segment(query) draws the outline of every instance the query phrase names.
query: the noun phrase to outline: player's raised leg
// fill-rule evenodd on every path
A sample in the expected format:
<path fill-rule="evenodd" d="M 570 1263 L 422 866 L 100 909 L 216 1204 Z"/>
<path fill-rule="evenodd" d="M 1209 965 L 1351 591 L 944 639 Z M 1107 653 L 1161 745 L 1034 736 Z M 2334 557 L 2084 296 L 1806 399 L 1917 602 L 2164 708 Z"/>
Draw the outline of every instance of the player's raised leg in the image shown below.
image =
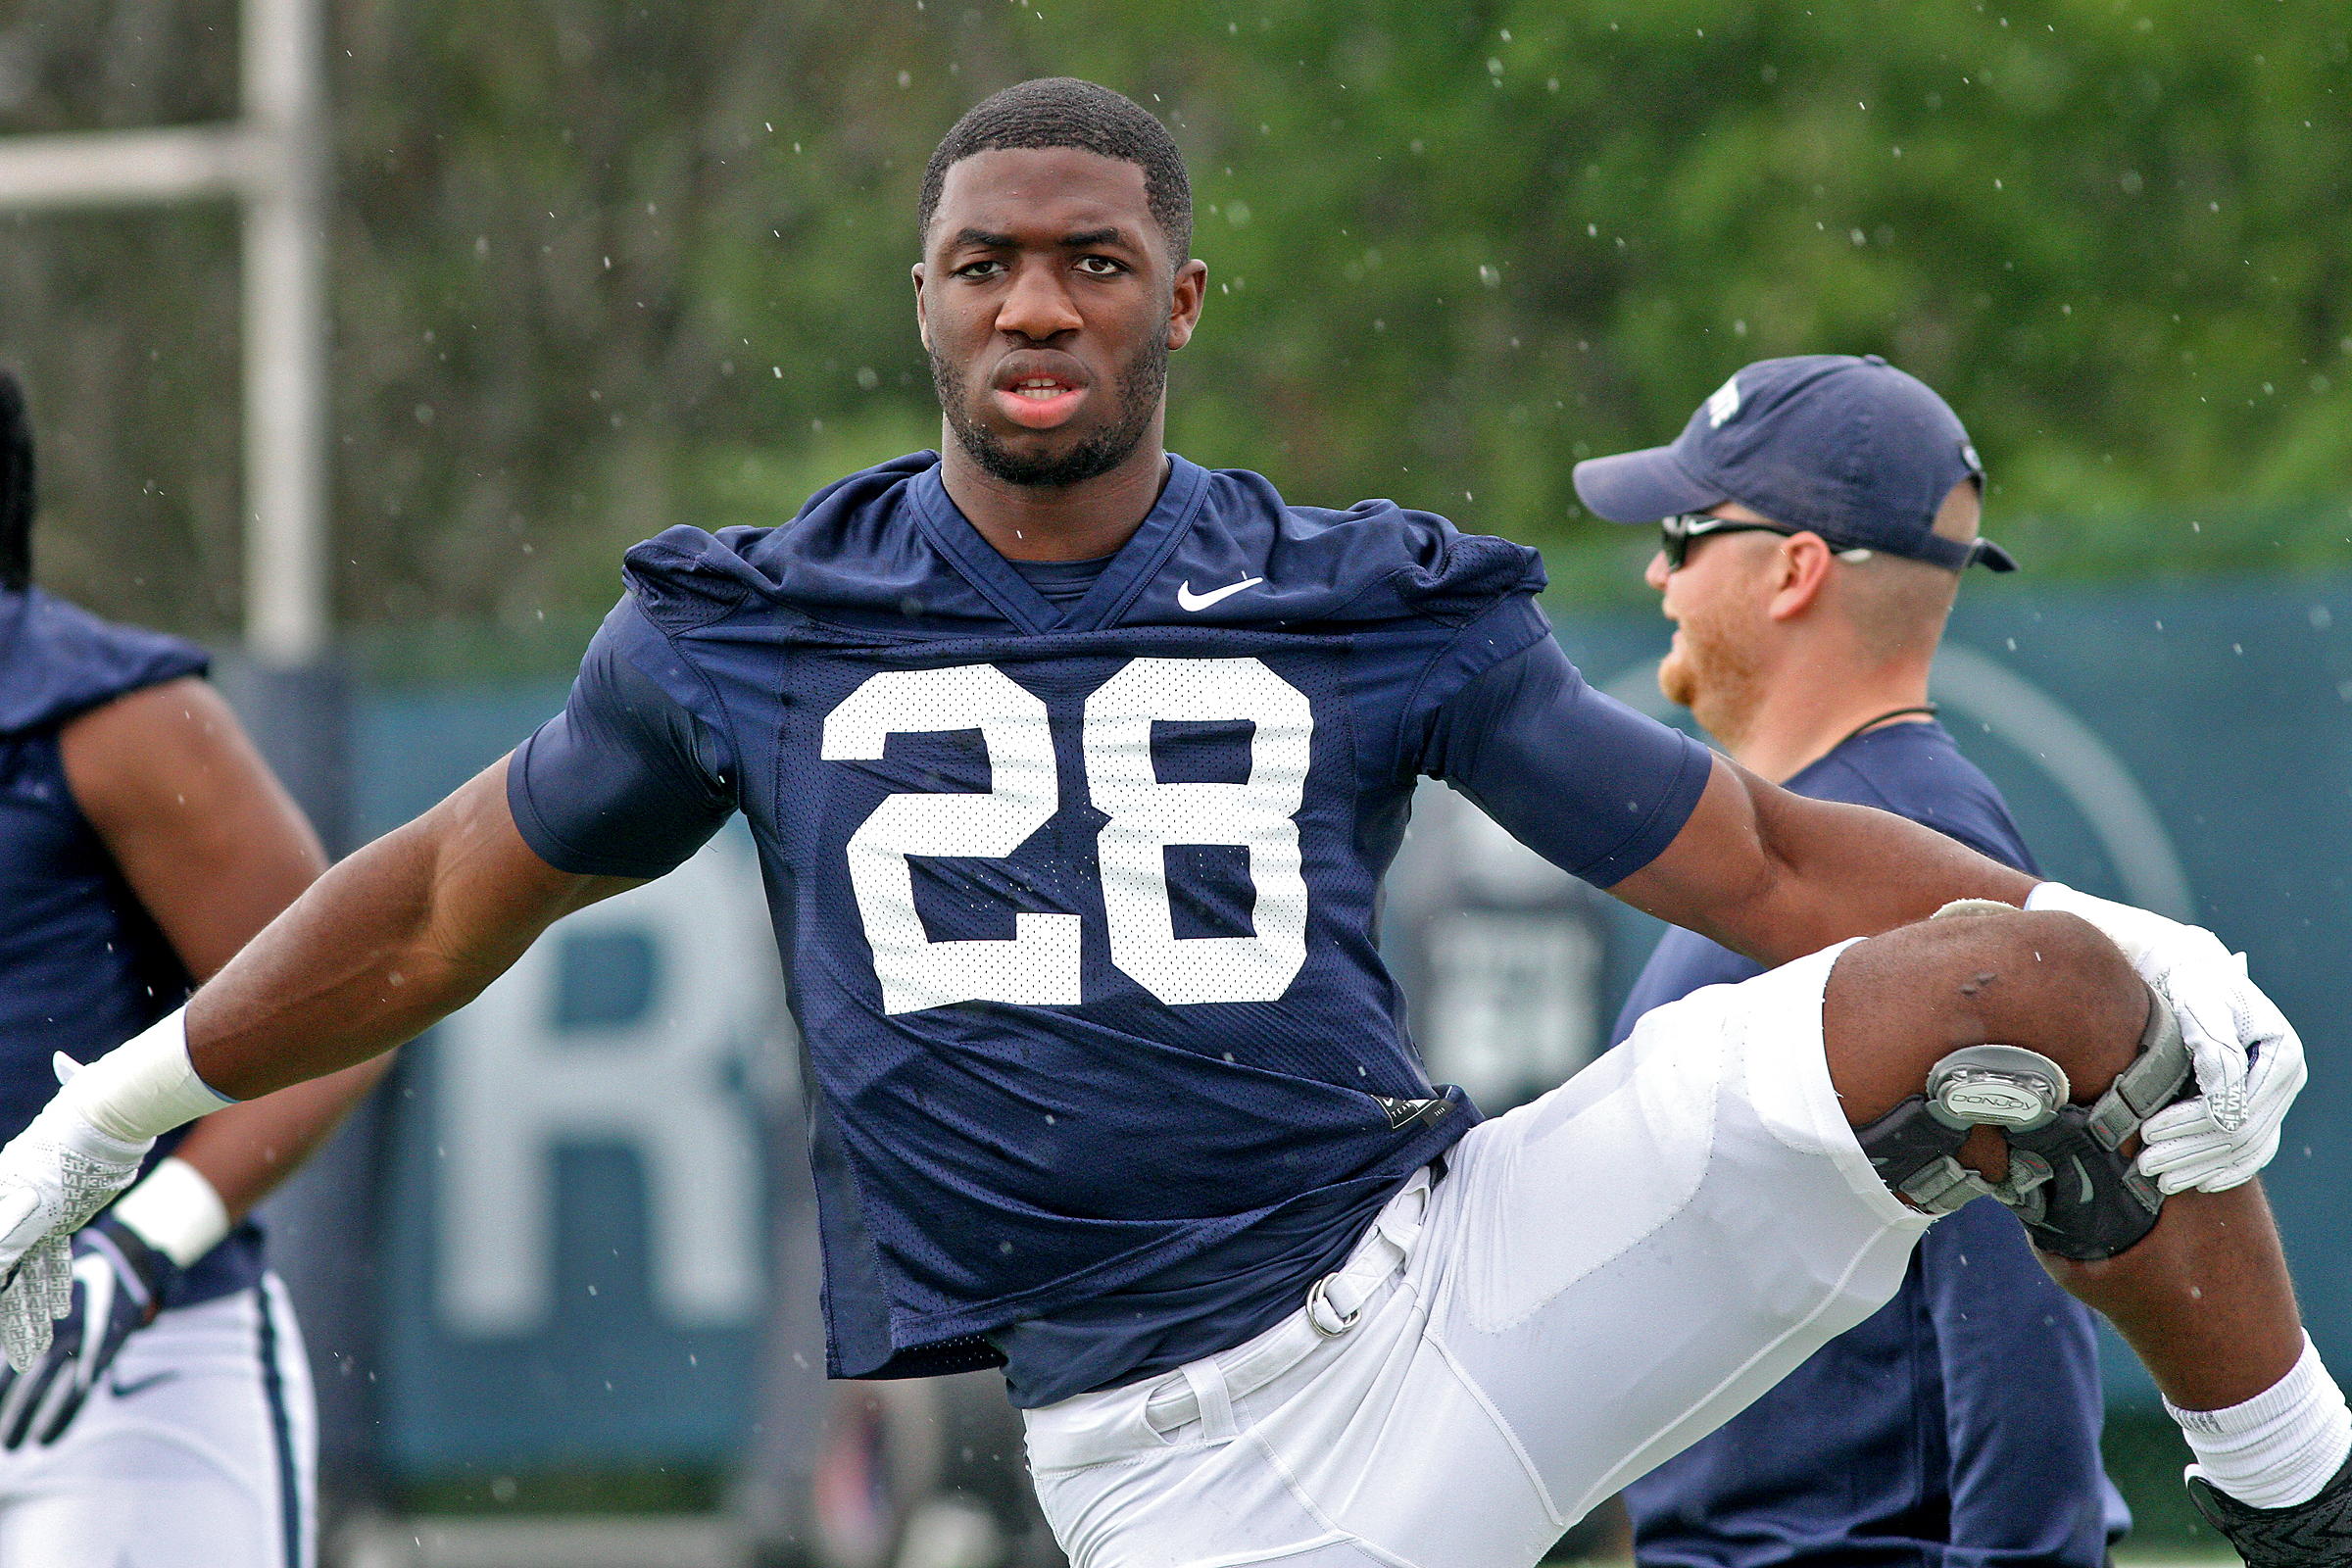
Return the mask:
<path fill-rule="evenodd" d="M 2352 1414 L 2302 1330 L 2278 1239 L 2257 1182 L 2155 1200 L 2154 1188 L 2132 1178 L 2133 1126 L 2151 1112 L 2146 1085 L 2170 1100 L 2186 1076 L 2185 1049 L 2165 1037 L 2172 1014 L 2111 942 L 2072 914 L 2013 912 L 1921 923 L 1855 945 L 1839 956 L 1824 994 L 1823 1026 L 1831 1075 L 1873 1161 L 1905 1198 L 1934 1207 L 1950 1168 L 1937 1166 L 1936 1144 L 2020 1213 L 2058 1282 L 2110 1318 L 2150 1370 L 2198 1459 L 2191 1492 L 2253 1564 L 2352 1559 Z M 2028 1058 L 1985 1047 L 2034 1054 L 2063 1074 L 2054 1095 L 2077 1109 L 2070 1115 L 2031 1103 L 2051 1078 Z M 1953 1186 L 1943 1203 L 1979 1196 L 1982 1185 Z"/>

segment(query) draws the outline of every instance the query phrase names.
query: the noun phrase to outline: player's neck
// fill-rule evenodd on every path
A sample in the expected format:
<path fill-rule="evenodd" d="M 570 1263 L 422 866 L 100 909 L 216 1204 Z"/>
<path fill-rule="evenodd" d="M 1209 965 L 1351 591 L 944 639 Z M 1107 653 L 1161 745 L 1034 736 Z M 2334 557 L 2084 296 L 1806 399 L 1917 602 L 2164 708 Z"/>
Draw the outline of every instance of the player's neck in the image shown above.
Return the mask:
<path fill-rule="evenodd" d="M 1076 484 L 1054 487 L 1015 485 L 982 468 L 951 434 L 942 446 L 942 481 L 951 499 L 988 543 L 1007 559 L 1029 561 L 1086 561 L 1113 555 L 1132 536 L 1156 502 L 1171 470 L 1159 431 L 1155 426 L 1118 467 Z"/>
<path fill-rule="evenodd" d="M 1820 760 L 1872 719 L 1928 703 L 1926 668 L 1907 665 L 1866 672 L 1824 664 L 1805 671 L 1788 670 L 1770 682 L 1734 736 L 1721 737 L 1734 759 L 1753 772 L 1781 784 Z M 1888 723 L 1922 721 L 1923 715 L 1913 713 L 1890 719 Z"/>

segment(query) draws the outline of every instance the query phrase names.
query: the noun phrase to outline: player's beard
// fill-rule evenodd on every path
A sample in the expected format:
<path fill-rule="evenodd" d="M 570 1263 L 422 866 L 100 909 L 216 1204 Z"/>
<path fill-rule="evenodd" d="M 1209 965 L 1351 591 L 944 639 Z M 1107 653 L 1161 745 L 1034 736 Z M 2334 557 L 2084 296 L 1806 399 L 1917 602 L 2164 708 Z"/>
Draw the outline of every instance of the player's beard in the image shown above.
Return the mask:
<path fill-rule="evenodd" d="M 1658 667 L 1658 685 L 1668 700 L 1689 709 L 1698 723 L 1728 748 L 1738 749 L 1760 703 L 1766 683 L 1751 629 L 1704 607 L 1692 607 L 1679 619 L 1680 638 Z"/>
<path fill-rule="evenodd" d="M 1164 339 L 1154 334 L 1119 376 L 1116 387 L 1117 413 L 1113 421 L 1059 452 L 1018 454 L 971 417 L 962 372 L 934 350 L 930 357 L 935 386 L 947 423 L 968 456 L 989 475 L 1021 487 L 1057 488 L 1073 485 L 1108 472 L 1127 460 L 1149 432 L 1165 389 L 1168 352 Z"/>

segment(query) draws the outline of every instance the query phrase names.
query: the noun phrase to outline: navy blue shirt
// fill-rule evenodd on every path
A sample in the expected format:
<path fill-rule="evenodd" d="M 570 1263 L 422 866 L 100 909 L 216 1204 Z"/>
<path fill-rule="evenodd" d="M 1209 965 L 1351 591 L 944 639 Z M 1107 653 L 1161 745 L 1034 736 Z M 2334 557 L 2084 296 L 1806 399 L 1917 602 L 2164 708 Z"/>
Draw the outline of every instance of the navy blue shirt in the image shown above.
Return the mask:
<path fill-rule="evenodd" d="M 1009 563 L 1019 574 L 1049 602 L 1058 608 L 1074 604 L 1088 593 L 1113 558 L 1062 562 L 1014 561 Z"/>
<path fill-rule="evenodd" d="M 2131 1517 L 2099 1464 L 2102 1397 L 2090 1313 L 2047 1277 L 2015 1219 L 1992 1200 L 1979 1200 L 1933 1226 L 1920 1243 L 1898 1295 L 1875 1315 L 1831 1343 L 1725 1426 L 1625 1490 L 1642 1568 L 1760 1568 L 1796 1563 L 1856 1568 L 2071 1564 L 2098 1568 Z M 1879 808 L 1925 823 L 2012 867 L 2037 871 L 1999 794 L 1937 723 L 1897 723 L 1849 740 L 1788 781 L 1795 794 Z M 1705 985 L 1740 981 L 1759 972 L 1753 962 L 1679 927 L 1667 932 L 1638 981 L 1611 1038 L 1621 1044 L 1643 1013 Z"/>
<path fill-rule="evenodd" d="M 0 589 L 0 1142 L 21 1132 L 57 1091 L 51 1056 L 59 1051 L 86 1062 L 141 1031 L 186 1000 L 193 982 L 73 798 L 62 760 L 60 731 L 79 715 L 137 690 L 205 671 L 207 655 L 174 637 L 104 621 L 44 592 Z M 168 1306 L 214 1298 L 253 1284 L 261 1270 L 260 1232 L 246 1224 L 183 1274 Z M 160 1139 L 149 1165 L 176 1147 L 184 1129 Z"/>
<path fill-rule="evenodd" d="M 822 1234 L 830 1370 L 839 1377 L 913 1375 L 1002 1363 L 1016 1402 L 1032 1406 L 1152 1374 L 1241 1342 L 1291 1313 L 1398 1186 L 1479 1119 L 1461 1092 L 1426 1081 L 1377 948 L 1375 897 L 1421 775 L 1452 779 L 1561 866 L 1606 886 L 1646 864 L 1681 829 L 1708 777 L 1704 748 L 1590 690 L 1567 663 L 1532 597 L 1544 581 L 1535 552 L 1378 501 L 1343 512 L 1288 507 L 1263 478 L 1173 461 L 1158 503 L 1108 564 L 1042 572 L 1006 562 L 961 517 L 925 452 L 840 481 L 782 529 L 672 530 L 628 553 L 626 595 L 592 643 L 567 709 L 517 749 L 507 778 L 517 826 L 549 863 L 579 873 L 659 876 L 742 809 L 758 846 L 804 1045 Z"/>

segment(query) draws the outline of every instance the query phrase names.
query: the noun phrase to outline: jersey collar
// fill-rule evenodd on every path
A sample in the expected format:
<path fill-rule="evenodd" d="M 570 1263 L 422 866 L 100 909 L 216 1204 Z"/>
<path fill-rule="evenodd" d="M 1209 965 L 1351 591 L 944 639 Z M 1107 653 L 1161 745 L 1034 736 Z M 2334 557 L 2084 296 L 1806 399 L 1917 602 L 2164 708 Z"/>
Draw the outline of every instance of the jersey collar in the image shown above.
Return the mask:
<path fill-rule="evenodd" d="M 1152 580 L 1179 544 L 1208 495 L 1208 471 L 1171 452 L 1169 476 L 1151 512 L 1085 595 L 1065 608 L 1055 607 L 1041 594 L 971 525 L 945 490 L 940 465 L 929 468 L 911 484 L 917 521 L 927 539 L 969 583 L 1018 628 L 1032 634 L 1096 630 L 1114 621 L 1141 590 Z"/>

